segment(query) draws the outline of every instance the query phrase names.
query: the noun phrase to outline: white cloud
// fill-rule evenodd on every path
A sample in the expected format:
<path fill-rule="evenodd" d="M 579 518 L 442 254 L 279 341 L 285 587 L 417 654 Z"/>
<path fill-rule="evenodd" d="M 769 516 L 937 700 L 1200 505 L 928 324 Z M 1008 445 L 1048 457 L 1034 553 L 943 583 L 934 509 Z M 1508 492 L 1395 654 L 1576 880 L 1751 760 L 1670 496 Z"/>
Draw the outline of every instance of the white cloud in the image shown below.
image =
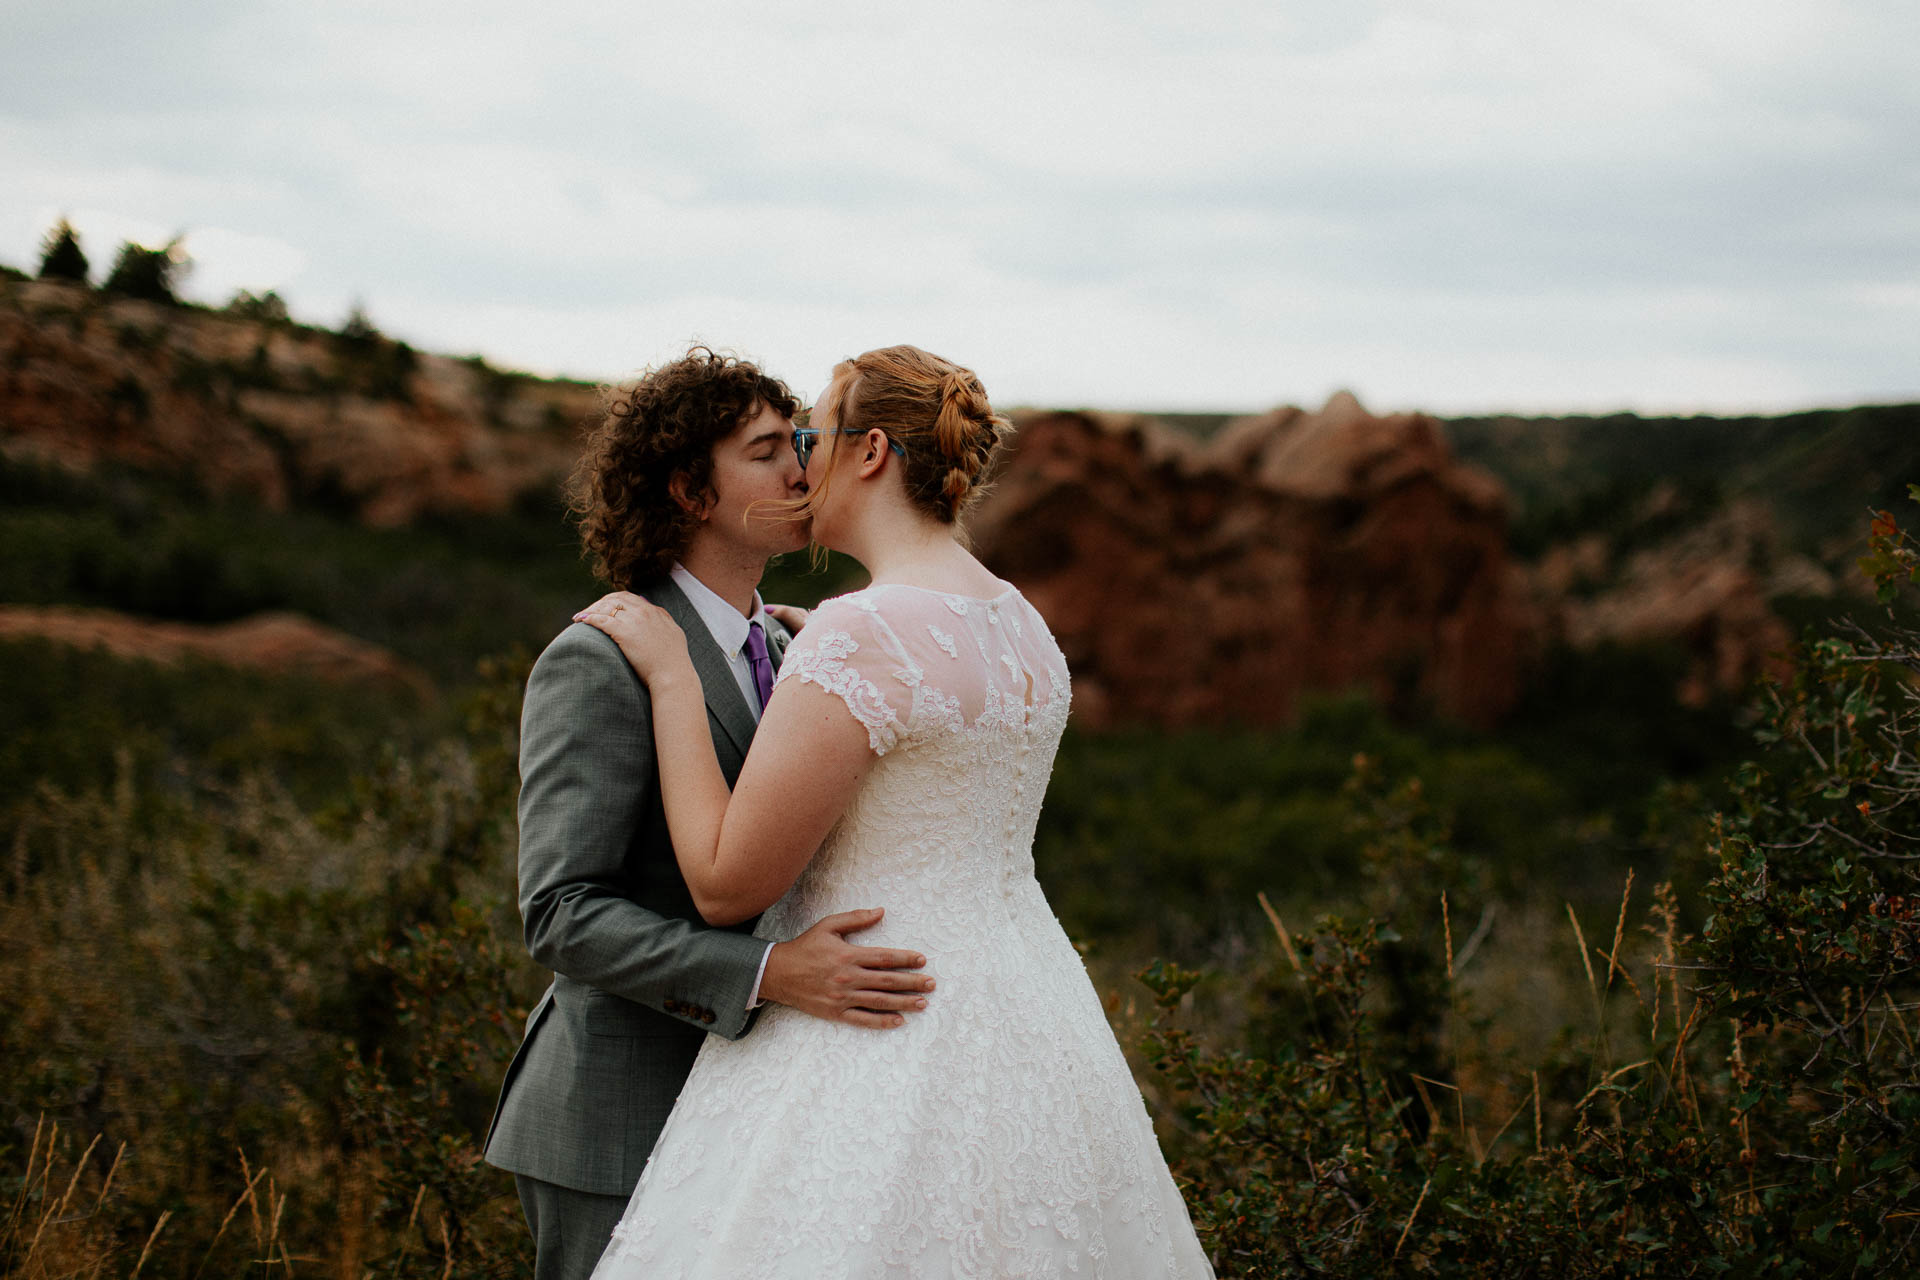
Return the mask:
<path fill-rule="evenodd" d="M 305 268 L 307 256 L 295 247 L 273 237 L 246 234 L 215 227 L 196 227 L 187 235 L 184 246 L 193 264 L 185 290 L 194 298 L 223 303 L 241 288 L 258 294 L 269 290 L 285 292 Z"/>
<path fill-rule="evenodd" d="M 1908 140 L 1920 90 L 1906 65 L 1920 28 L 1909 0 L 1640 0 L 1573 8 L 1497 0 L 1369 0 L 1301 5 L 989 0 L 938 10 L 858 0 L 779 6 L 424 4 L 351 3 L 174 9 L 165 23 L 101 3 L 38 11 L 0 61 L 0 259 L 31 266 L 51 210 L 92 208 L 154 237 L 189 230 L 195 295 L 284 286 L 297 313 L 332 321 L 358 296 L 382 325 L 416 343 L 581 374 L 630 371 L 695 334 L 755 348 L 794 375 L 866 346 L 911 338 L 973 361 L 998 393 L 1041 402 L 1249 407 L 1350 385 L 1380 403 L 1549 408 L 1780 403 L 1920 394 L 1920 376 L 1886 332 L 1920 278 L 1920 164 Z M 98 261 L 125 231 L 81 230 Z"/>

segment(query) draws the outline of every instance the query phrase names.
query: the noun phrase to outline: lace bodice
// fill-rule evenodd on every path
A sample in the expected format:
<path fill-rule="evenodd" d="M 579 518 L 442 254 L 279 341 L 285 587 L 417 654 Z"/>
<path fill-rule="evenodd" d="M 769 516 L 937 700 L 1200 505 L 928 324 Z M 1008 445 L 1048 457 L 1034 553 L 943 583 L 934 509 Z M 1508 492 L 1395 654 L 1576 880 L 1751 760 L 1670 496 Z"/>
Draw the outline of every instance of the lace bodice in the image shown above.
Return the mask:
<path fill-rule="evenodd" d="M 1065 661 L 1040 615 L 1012 588 L 990 600 L 889 584 L 824 602 L 789 648 L 778 678 L 813 683 L 839 696 L 867 731 L 871 748 L 883 758 L 791 893 L 773 911 L 770 929 L 797 932 L 852 894 L 861 901 L 904 901 L 964 906 L 963 918 L 930 923 L 972 930 L 978 893 L 1001 899 L 1031 883 L 1033 834 L 1054 756 L 1070 710 L 1070 683 Z"/>
<path fill-rule="evenodd" d="M 804 681 L 834 694 L 865 729 L 879 760 L 798 881 L 759 921 L 760 936 L 789 939 L 832 912 L 883 905 L 886 918 L 855 941 L 922 950 L 938 985 L 927 1006 L 896 1030 L 870 1030 L 770 1006 L 743 1040 L 707 1040 L 595 1280 L 689 1280 L 693 1277 L 906 1277 L 927 1280 L 1020 1276 L 1043 1280 L 1184 1280 L 1211 1275 L 1095 991 L 1033 876 L 1032 835 L 1071 699 L 1067 666 L 1043 620 L 1013 588 L 989 600 L 886 584 L 823 603 L 788 649 L 777 679 Z"/>

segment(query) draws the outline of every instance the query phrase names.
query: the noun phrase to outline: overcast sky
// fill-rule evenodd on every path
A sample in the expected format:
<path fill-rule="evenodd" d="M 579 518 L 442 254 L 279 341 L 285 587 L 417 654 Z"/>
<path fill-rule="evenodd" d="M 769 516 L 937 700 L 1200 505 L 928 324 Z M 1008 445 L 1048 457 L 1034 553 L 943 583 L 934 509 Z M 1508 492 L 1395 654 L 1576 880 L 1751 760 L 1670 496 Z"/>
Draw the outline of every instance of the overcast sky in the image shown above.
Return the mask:
<path fill-rule="evenodd" d="M 280 290 L 299 318 L 335 325 L 357 298 L 380 328 L 419 347 L 589 378 L 623 377 L 700 339 L 749 353 L 812 397 L 836 358 L 907 340 L 976 367 L 999 403 L 1206 410 L 1317 402 L 1343 386 L 1377 409 L 1732 411 L 1920 398 L 1920 5 L 1913 0 L 1340 0 L 1056 3 L 1051 0 L 765 4 L 436 3 L 0 0 L 0 261 L 31 270 L 53 219 L 69 213 L 100 276 L 121 239 L 187 238 L 190 296 L 221 303 L 237 288 Z"/>

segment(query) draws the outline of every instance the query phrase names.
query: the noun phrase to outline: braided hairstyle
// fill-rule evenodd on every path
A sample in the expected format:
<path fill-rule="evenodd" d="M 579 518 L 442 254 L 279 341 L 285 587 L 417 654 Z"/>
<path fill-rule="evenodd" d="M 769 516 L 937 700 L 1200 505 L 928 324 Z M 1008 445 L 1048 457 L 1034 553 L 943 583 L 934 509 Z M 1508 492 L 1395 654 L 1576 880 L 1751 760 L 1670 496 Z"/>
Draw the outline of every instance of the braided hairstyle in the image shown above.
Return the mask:
<path fill-rule="evenodd" d="M 953 524 L 985 490 L 989 470 L 1000 447 L 1013 430 L 1010 420 L 994 411 L 977 376 L 970 370 L 913 346 L 903 345 L 870 351 L 836 366 L 830 386 L 822 398 L 823 415 L 835 426 L 863 431 L 879 429 L 904 450 L 905 492 L 914 505 L 941 523 Z"/>

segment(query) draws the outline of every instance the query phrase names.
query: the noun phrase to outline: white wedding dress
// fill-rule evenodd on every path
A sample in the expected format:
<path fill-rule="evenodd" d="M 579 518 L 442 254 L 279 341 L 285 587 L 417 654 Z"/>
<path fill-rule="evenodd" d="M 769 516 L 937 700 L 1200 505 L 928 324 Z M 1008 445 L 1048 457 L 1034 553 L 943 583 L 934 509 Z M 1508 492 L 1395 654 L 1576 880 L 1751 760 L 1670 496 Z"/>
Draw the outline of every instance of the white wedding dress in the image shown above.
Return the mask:
<path fill-rule="evenodd" d="M 867 1030 L 770 1005 L 743 1040 L 708 1037 L 594 1278 L 601 1280 L 937 1278 L 1067 1277 L 1106 1280 L 1213 1276 L 1094 989 L 1034 878 L 1031 846 L 1041 801 L 1069 709 L 1069 672 L 1041 616 L 1012 588 L 991 601 L 895 585 L 870 588 L 823 603 L 787 651 L 778 679 L 809 681 L 843 699 L 881 758 L 804 873 L 758 925 L 761 937 L 789 938 L 831 912 L 884 905 L 884 923 L 855 940 L 923 951 L 938 989 L 899 1029 Z"/>

